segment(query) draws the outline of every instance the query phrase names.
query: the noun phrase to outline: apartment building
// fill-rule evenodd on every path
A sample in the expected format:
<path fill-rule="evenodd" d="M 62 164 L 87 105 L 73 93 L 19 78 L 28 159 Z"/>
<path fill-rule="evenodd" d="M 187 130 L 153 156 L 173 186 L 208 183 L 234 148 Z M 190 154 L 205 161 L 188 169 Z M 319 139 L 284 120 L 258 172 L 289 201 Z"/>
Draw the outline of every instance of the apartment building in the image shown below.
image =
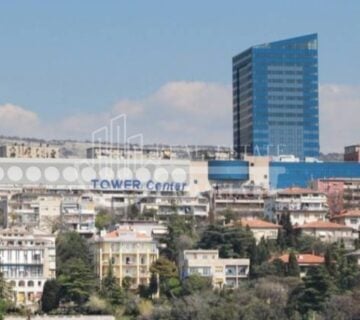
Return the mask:
<path fill-rule="evenodd" d="M 42 159 L 53 158 L 59 158 L 59 148 L 52 146 L 48 144 L 31 145 L 22 143 L 22 144 L 15 143 L 11 144 L 0 146 L 0 158 L 38 158 Z"/>
<path fill-rule="evenodd" d="M 207 250 L 199 249 L 197 250 L 185 250 L 180 260 L 180 275 L 182 279 L 194 274 L 209 278 L 214 288 L 230 287 L 233 288 L 237 288 L 241 280 L 248 278 L 249 274 L 250 263 L 249 259 L 220 259 L 218 250 Z"/>
<path fill-rule="evenodd" d="M 357 240 L 359 235 L 357 231 L 350 227 L 345 225 L 326 221 L 315 221 L 317 222 L 312 222 L 301 225 L 295 227 L 295 230 L 299 230 L 303 234 L 311 236 L 319 239 L 324 242 L 328 243 L 343 242 L 346 249 L 353 249 L 354 245 L 354 241 Z"/>
<path fill-rule="evenodd" d="M 60 216 L 61 197 L 54 195 L 41 195 L 29 192 L 20 192 L 10 197 L 7 203 L 8 206 L 7 211 L 7 226 L 20 226 L 35 227 L 47 232 L 51 232 L 54 224 L 56 223 Z"/>
<path fill-rule="evenodd" d="M 345 210 L 340 213 L 340 214 L 333 216 L 331 220 L 336 223 L 344 225 L 350 227 L 356 231 L 360 231 L 360 209 L 356 209 L 352 210 Z"/>
<path fill-rule="evenodd" d="M 213 195 L 213 202 L 214 210 L 215 214 L 219 217 L 227 211 L 230 211 L 236 214 L 237 218 L 252 219 L 260 218 L 264 216 L 264 198 L 266 197 L 267 193 L 265 189 L 261 187 L 257 186 L 243 186 L 235 187 L 230 186 L 218 187 L 220 186 L 214 188 Z"/>
<path fill-rule="evenodd" d="M 158 195 L 155 194 L 142 197 L 140 201 L 140 211 L 143 213 L 153 210 L 155 210 L 158 215 L 168 215 L 176 213 L 180 215 L 192 216 L 207 217 L 209 213 L 209 201 L 207 198 L 199 196 L 200 197 L 194 197 L 186 195 L 177 196 L 171 195 Z"/>
<path fill-rule="evenodd" d="M 96 217 L 95 203 L 92 195 L 88 194 L 84 194 L 80 196 L 63 196 L 61 204 L 61 225 L 66 229 L 75 231 L 83 235 L 91 237 L 96 231 L 95 223 Z"/>
<path fill-rule="evenodd" d="M 285 213 L 289 213 L 293 225 L 303 225 L 303 224 L 321 220 L 322 222 L 327 217 L 328 211 L 327 199 L 324 193 L 310 189 L 300 188 L 294 188 L 290 188 L 279 191 L 265 201 L 265 212 L 266 216 L 273 220 L 280 221 L 281 215 Z"/>
<path fill-rule="evenodd" d="M 159 252 L 156 241 L 144 231 L 136 231 L 129 227 L 121 227 L 114 231 L 94 237 L 91 242 L 95 261 L 95 270 L 100 279 L 104 278 L 108 272 L 108 268 L 112 267 L 114 275 L 121 286 L 122 280 L 126 277 L 130 277 L 131 281 L 131 289 L 136 289 L 140 285 L 148 285 L 151 277 L 150 270 L 151 264 L 157 260 L 159 256 Z"/>
<path fill-rule="evenodd" d="M 230 224 L 231 226 L 238 225 L 245 227 L 248 227 L 252 232 L 258 244 L 263 237 L 266 240 L 276 240 L 278 236 L 279 229 L 281 229 L 281 226 L 270 222 L 258 219 L 243 219 L 234 222 Z"/>
<path fill-rule="evenodd" d="M 24 228 L 18 227 L 11 228 L 0 230 L 0 271 L 3 275 L 6 281 L 9 282 L 14 293 L 14 300 L 17 305 L 36 306 L 42 295 L 44 283 L 49 279 L 55 278 L 56 265 L 55 261 L 56 257 L 55 250 L 55 236 L 36 230 L 30 231 Z"/>
<path fill-rule="evenodd" d="M 98 145 L 100 146 L 91 147 L 86 150 L 87 158 L 90 159 L 169 159 L 175 156 L 169 147 L 148 147 L 132 145 L 122 146 L 118 147 L 114 146 Z"/>

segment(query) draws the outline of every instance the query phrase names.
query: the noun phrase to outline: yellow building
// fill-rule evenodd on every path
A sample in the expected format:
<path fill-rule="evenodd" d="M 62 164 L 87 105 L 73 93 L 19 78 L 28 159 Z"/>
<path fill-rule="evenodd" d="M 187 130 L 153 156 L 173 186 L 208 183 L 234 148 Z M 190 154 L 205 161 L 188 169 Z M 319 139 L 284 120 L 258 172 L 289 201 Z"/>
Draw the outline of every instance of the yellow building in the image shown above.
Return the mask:
<path fill-rule="evenodd" d="M 92 246 L 94 251 L 94 255 L 96 272 L 100 279 L 104 278 L 108 271 L 109 266 L 112 265 L 114 275 L 118 280 L 119 284 L 122 285 L 122 280 L 126 277 L 131 277 L 131 289 L 135 289 L 140 285 L 144 285 L 149 284 L 151 275 L 150 270 L 151 264 L 159 258 L 159 252 L 157 246 L 157 242 L 151 237 L 145 233 L 138 230 L 134 230 L 130 227 L 122 227 L 115 231 L 97 236 L 93 239 Z"/>

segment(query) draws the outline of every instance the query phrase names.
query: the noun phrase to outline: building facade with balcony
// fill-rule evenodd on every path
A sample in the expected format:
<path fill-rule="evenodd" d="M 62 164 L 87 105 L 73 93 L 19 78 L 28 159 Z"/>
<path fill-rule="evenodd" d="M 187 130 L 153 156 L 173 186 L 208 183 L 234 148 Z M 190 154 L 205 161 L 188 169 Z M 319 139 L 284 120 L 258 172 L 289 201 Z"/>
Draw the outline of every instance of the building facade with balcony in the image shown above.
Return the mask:
<path fill-rule="evenodd" d="M 288 213 L 290 214 L 291 222 L 294 225 L 302 225 L 310 222 L 322 220 L 322 221 L 326 219 L 328 212 L 327 198 L 325 194 L 311 189 L 299 188 L 289 188 L 277 192 L 277 193 L 267 199 L 266 198 L 265 211 L 266 216 L 275 221 L 279 222 L 283 214 Z"/>
<path fill-rule="evenodd" d="M 114 231 L 94 237 L 91 242 L 95 263 L 95 270 L 100 280 L 106 276 L 110 267 L 113 268 L 113 274 L 121 287 L 124 278 L 128 276 L 131 280 L 131 289 L 136 289 L 140 285 L 148 285 L 151 277 L 150 268 L 151 264 L 157 260 L 159 256 L 158 243 L 144 231 L 136 231 L 128 227 L 121 227 Z"/>
<path fill-rule="evenodd" d="M 229 186 L 216 186 L 213 192 L 213 205 L 216 216 L 220 216 L 229 211 L 235 214 L 237 218 L 251 219 L 262 218 L 264 215 L 264 198 L 266 197 L 267 193 L 265 189 L 261 187 L 255 186 L 247 186 L 243 186 L 235 187 Z"/>
<path fill-rule="evenodd" d="M 143 213 L 153 210 L 155 211 L 157 215 L 164 216 L 170 215 L 176 213 L 180 215 L 191 216 L 207 217 L 209 213 L 209 201 L 207 198 L 199 196 L 200 197 L 194 197 L 183 195 L 178 196 L 174 195 L 158 195 L 157 194 L 144 196 L 139 202 L 140 204 L 140 211 Z"/>
<path fill-rule="evenodd" d="M 0 271 L 3 275 L 6 281 L 11 285 L 14 295 L 14 300 L 17 305 L 36 306 L 42 295 L 44 285 L 47 279 L 55 278 L 56 264 L 55 237 L 37 230 L 29 231 L 24 228 L 18 227 L 11 228 L 0 230 Z"/>
<path fill-rule="evenodd" d="M 352 210 L 345 210 L 340 213 L 341 214 L 335 215 L 333 216 L 331 220 L 336 223 L 345 225 L 346 226 L 350 227 L 356 231 L 360 232 L 360 209 L 356 209 Z"/>
<path fill-rule="evenodd" d="M 237 288 L 241 280 L 248 278 L 250 266 L 250 259 L 220 259 L 218 250 L 208 250 L 198 249 L 196 250 L 184 250 L 184 251 L 180 260 L 180 275 L 182 279 L 184 279 L 191 275 L 197 274 L 201 276 L 211 279 L 212 286 L 215 288 L 220 288 L 224 287 Z"/>
<path fill-rule="evenodd" d="M 354 241 L 358 239 L 359 233 L 352 228 L 348 226 L 341 224 L 331 222 L 327 221 L 317 221 L 308 223 L 295 227 L 295 230 L 299 230 L 302 234 L 311 236 L 317 238 L 326 243 L 343 242 L 346 249 L 354 249 Z"/>

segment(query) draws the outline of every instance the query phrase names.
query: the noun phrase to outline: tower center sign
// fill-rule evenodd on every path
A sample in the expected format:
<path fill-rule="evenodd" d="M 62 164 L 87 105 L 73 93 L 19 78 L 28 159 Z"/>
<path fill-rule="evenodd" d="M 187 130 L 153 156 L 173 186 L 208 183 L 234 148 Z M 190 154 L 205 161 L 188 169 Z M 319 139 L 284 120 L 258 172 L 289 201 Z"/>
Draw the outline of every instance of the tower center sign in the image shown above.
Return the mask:
<path fill-rule="evenodd" d="M 158 182 L 151 180 L 144 182 L 139 181 L 141 180 L 135 179 L 124 179 L 126 180 L 118 179 L 91 179 L 91 185 L 92 189 L 111 190 L 139 190 L 158 191 L 162 191 L 183 192 L 187 183 L 171 182 Z"/>

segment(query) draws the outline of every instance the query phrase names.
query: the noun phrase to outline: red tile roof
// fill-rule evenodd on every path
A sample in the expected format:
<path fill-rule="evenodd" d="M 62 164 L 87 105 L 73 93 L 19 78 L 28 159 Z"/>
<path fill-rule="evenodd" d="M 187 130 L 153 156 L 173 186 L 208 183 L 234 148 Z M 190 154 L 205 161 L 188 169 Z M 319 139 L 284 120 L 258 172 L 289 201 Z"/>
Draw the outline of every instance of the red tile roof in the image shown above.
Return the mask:
<path fill-rule="evenodd" d="M 327 221 L 314 221 L 316 222 L 312 222 L 297 226 L 294 228 L 303 229 L 347 229 L 351 230 L 353 228 L 344 225 L 331 222 Z"/>
<path fill-rule="evenodd" d="M 237 221 L 236 220 L 235 224 L 240 224 L 243 226 L 249 226 L 250 229 L 255 229 L 260 228 L 258 229 L 267 228 L 280 228 L 282 227 L 278 225 L 270 222 L 258 219 L 253 219 L 245 220 L 247 219 L 242 219 Z"/>
<path fill-rule="evenodd" d="M 316 265 L 323 264 L 324 262 L 324 257 L 311 254 L 304 254 L 300 253 L 302 254 L 296 254 L 297 261 L 299 265 L 306 265 L 311 264 Z M 288 263 L 289 261 L 289 254 L 285 254 L 277 258 L 277 259 L 279 259 L 283 261 L 284 263 Z M 276 259 L 276 258 L 275 256 L 272 260 Z"/>
<path fill-rule="evenodd" d="M 334 216 L 333 219 L 335 219 L 345 217 L 360 217 L 360 209 L 355 209 L 351 210 L 345 210 L 343 211 L 339 214 Z"/>

